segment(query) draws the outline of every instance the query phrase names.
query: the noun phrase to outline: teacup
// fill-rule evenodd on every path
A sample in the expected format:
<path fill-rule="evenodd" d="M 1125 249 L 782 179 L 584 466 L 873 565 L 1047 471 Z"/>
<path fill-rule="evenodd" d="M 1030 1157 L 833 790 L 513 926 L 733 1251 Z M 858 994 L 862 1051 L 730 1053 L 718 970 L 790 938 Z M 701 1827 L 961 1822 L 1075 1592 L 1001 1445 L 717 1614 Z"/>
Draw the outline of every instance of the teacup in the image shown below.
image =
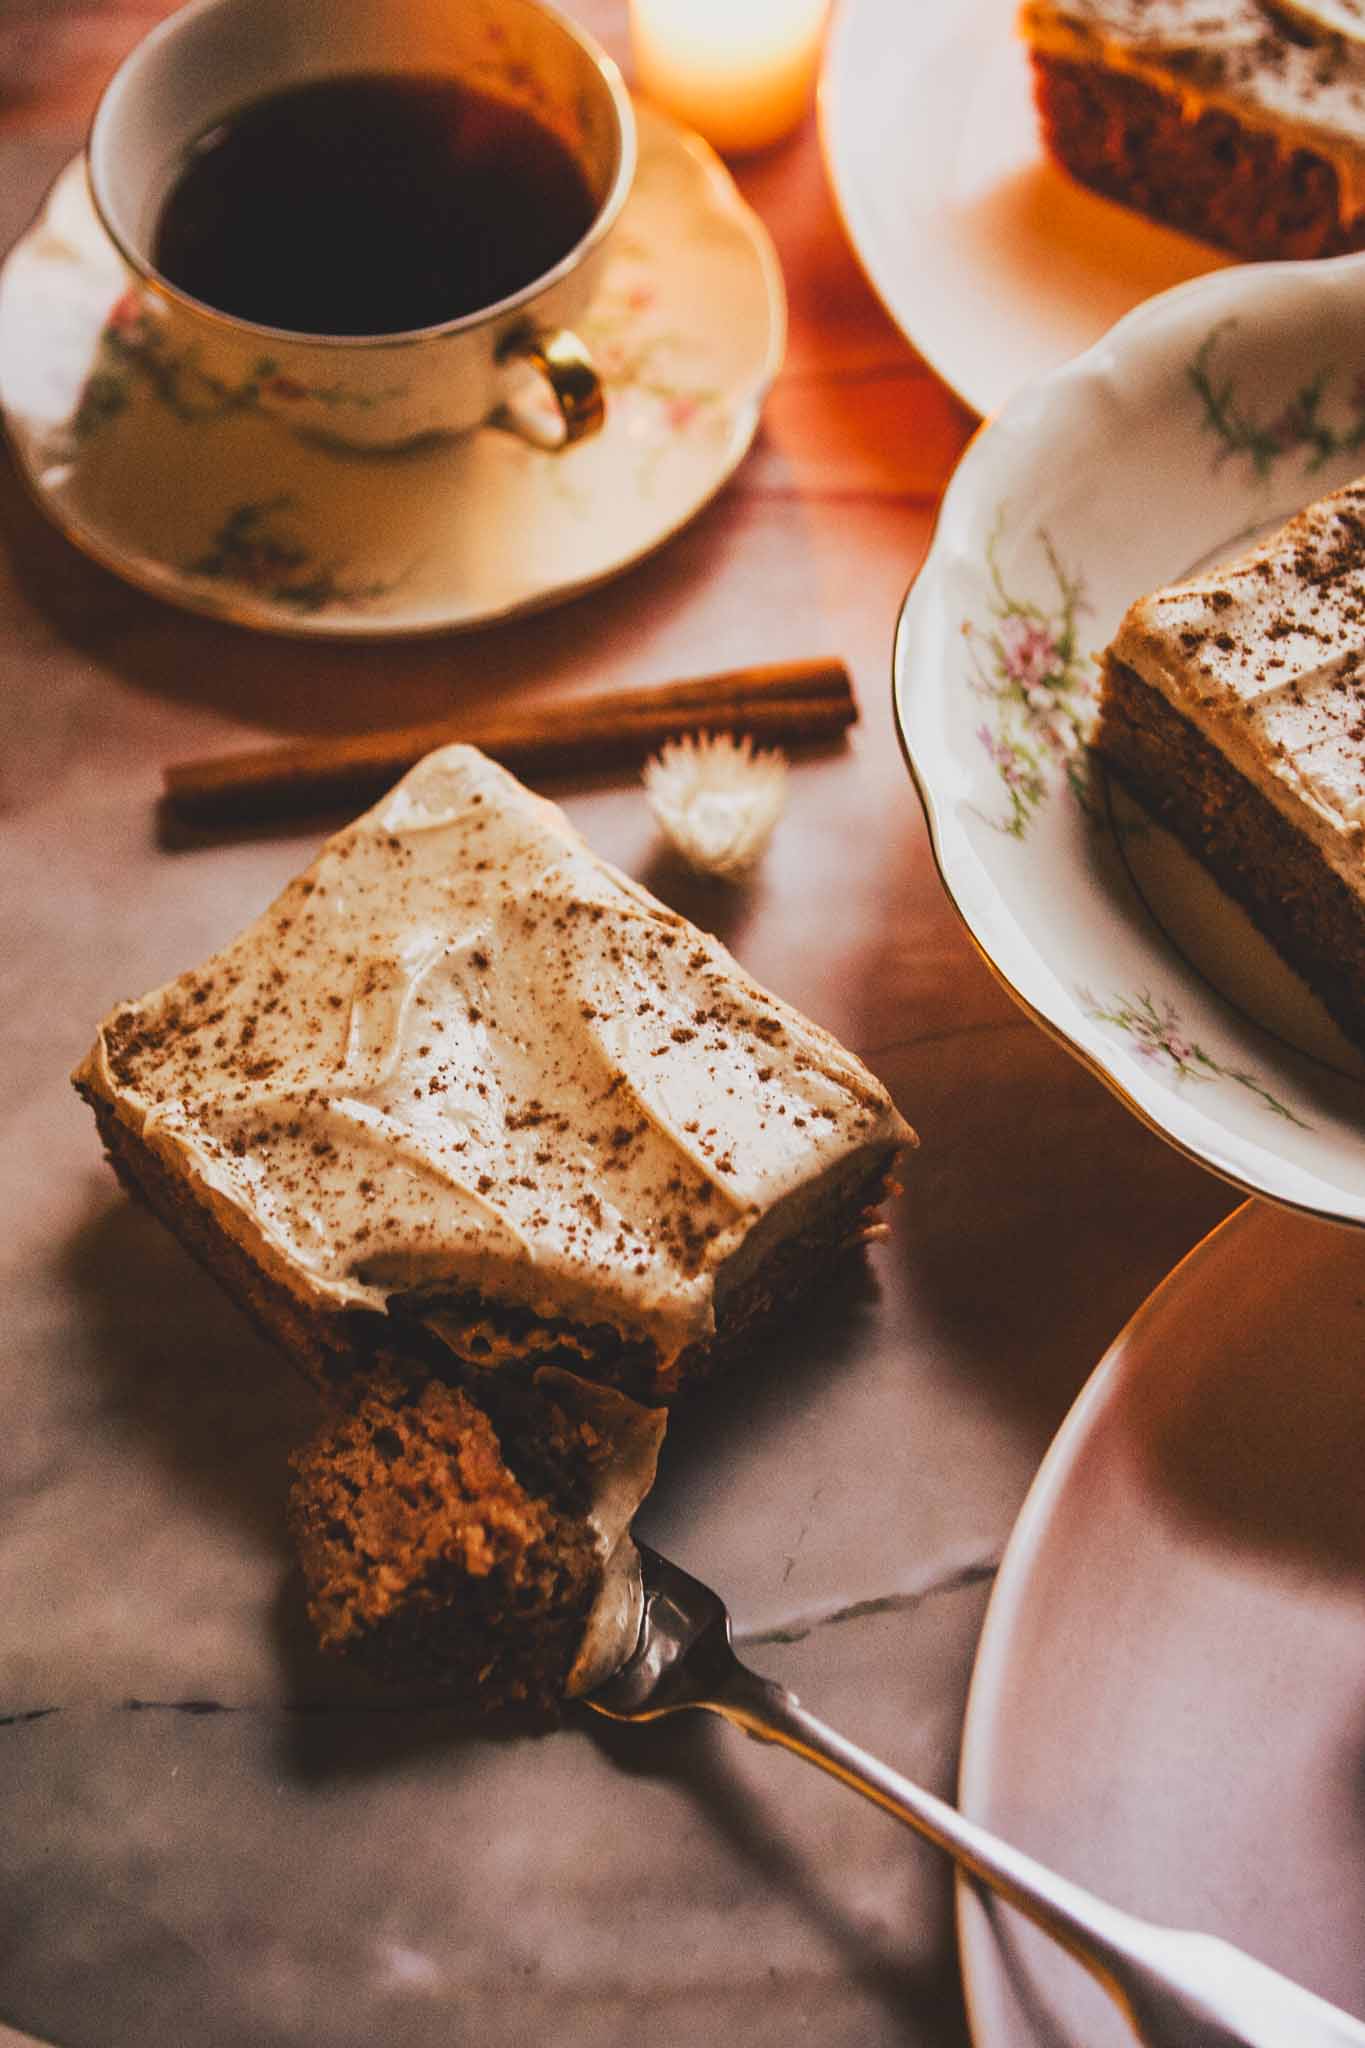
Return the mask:
<path fill-rule="evenodd" d="M 278 415 L 299 430 L 356 448 L 392 449 L 492 422 L 511 426 L 542 446 L 565 446 L 597 430 L 604 416 L 601 380 L 573 327 L 589 306 L 634 174 L 636 143 L 632 106 L 616 66 L 584 33 L 540 0 L 196 0 L 150 32 L 123 63 L 100 100 L 88 141 L 86 166 L 95 207 L 134 280 L 113 318 L 125 345 L 144 352 L 161 392 L 204 415 L 256 409 Z M 169 198 L 203 139 L 274 96 L 331 79 L 453 80 L 470 93 L 519 109 L 566 149 L 586 188 L 587 229 L 541 273 L 494 302 L 397 332 L 313 332 L 247 317 L 194 296 L 157 268 L 158 231 Z M 550 404 L 525 404 L 529 370 Z"/>

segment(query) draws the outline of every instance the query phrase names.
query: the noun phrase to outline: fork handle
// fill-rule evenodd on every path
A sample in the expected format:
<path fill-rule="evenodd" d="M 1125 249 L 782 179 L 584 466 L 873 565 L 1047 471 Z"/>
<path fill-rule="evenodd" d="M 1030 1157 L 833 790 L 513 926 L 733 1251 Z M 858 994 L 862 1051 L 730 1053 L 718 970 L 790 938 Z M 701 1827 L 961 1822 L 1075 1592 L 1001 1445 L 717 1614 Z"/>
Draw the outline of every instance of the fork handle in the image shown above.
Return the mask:
<path fill-rule="evenodd" d="M 993 1835 L 931 1792 L 900 1775 L 806 1711 L 789 1691 L 736 1663 L 705 1704 L 758 1739 L 777 1743 L 809 1761 L 913 1828 L 1060 1943 L 1104 1985 L 1149 2048 L 1311 2048 L 1365 2048 L 1365 2025 L 1218 1938 L 1164 1928 L 1112 1907 Z"/>

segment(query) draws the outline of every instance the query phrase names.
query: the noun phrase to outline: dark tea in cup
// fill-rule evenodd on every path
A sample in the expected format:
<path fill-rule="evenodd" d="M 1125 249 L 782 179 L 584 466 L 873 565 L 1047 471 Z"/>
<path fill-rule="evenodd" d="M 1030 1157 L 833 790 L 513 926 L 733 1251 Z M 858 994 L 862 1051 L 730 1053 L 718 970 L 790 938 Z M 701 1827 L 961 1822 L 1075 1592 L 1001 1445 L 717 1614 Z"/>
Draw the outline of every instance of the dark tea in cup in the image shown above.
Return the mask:
<path fill-rule="evenodd" d="M 398 333 L 443 324 L 496 305 L 552 270 L 584 238 L 599 208 L 583 170 L 563 141 L 527 109 L 452 77 L 395 73 L 332 76 L 282 88 L 213 123 L 188 149 L 157 217 L 151 251 L 154 264 L 168 281 L 200 302 L 237 318 L 301 334 L 349 336 Z"/>

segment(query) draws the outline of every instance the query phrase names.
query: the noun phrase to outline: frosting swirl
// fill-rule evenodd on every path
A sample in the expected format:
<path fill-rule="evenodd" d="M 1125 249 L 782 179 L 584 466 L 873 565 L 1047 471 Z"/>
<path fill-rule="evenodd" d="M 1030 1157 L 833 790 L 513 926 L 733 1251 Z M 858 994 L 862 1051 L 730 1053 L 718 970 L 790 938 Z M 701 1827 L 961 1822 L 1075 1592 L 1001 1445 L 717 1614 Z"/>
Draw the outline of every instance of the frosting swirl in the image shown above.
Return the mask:
<path fill-rule="evenodd" d="M 112 1013 L 79 1076 L 198 1190 L 257 1259 L 309 1302 L 379 1308 L 415 1289 L 456 1286 L 651 1337 L 665 1360 L 713 1328 L 715 1278 L 765 1216 L 911 1138 L 885 1092 L 851 1053 L 751 980 L 724 949 L 590 851 L 562 814 L 473 749 L 453 746 L 426 757 L 383 802 L 335 837 L 255 924 L 199 969 Z"/>
<path fill-rule="evenodd" d="M 1330 495 L 1298 514 L 1271 538 L 1218 568 L 1165 589 L 1130 607 L 1110 651 L 1168 699 L 1321 850 L 1323 856 L 1357 896 L 1365 899 L 1365 488 L 1364 482 Z"/>

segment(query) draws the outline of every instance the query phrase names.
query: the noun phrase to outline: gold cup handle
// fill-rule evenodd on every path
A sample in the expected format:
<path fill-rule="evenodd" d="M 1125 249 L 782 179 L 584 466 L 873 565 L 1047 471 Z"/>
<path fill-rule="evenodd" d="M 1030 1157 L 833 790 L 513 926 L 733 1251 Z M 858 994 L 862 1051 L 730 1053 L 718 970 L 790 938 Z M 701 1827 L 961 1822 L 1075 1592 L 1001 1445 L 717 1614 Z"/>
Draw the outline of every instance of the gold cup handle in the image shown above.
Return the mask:
<path fill-rule="evenodd" d="M 492 420 L 538 446 L 555 453 L 599 432 L 605 420 L 605 399 L 599 375 L 583 343 L 568 329 L 521 328 L 506 336 L 498 350 L 498 363 L 514 374 L 520 389 L 511 392 Z M 543 403 L 547 389 L 552 405 Z"/>

